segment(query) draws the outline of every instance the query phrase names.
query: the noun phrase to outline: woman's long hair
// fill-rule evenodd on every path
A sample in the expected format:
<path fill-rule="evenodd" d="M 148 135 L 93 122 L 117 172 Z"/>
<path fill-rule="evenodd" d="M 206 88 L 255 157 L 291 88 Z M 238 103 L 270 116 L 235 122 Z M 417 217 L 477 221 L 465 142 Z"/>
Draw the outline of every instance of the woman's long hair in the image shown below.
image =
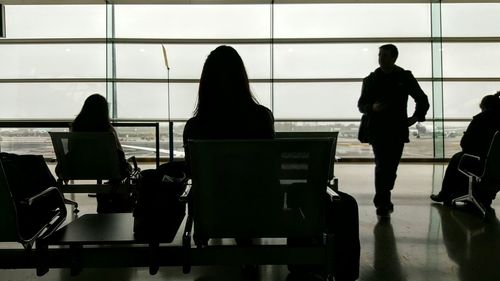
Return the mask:
<path fill-rule="evenodd" d="M 72 125 L 73 130 L 82 131 L 107 131 L 111 126 L 109 116 L 109 112 L 108 105 L 106 99 L 102 96 L 98 94 L 93 94 L 86 99 L 82 108 L 80 112 L 75 119 Z"/>
<path fill-rule="evenodd" d="M 208 118 L 223 115 L 230 113 L 239 113 L 258 104 L 251 92 L 247 73 L 242 59 L 234 48 L 227 46 L 219 46 L 209 54 L 205 62 L 201 76 L 198 94 L 198 103 L 194 114 L 199 117 Z"/>

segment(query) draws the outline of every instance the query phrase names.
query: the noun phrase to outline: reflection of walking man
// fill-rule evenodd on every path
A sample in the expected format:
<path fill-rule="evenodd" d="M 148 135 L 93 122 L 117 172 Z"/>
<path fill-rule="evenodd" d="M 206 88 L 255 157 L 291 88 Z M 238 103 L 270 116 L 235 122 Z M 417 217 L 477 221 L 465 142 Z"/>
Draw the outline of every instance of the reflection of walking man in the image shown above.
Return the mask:
<path fill-rule="evenodd" d="M 393 205 L 391 201 L 391 192 L 395 183 L 397 170 L 402 154 L 404 143 L 409 142 L 409 127 L 419 121 L 424 121 L 429 107 L 428 99 L 411 72 L 403 69 L 395 64 L 398 54 L 398 49 L 392 44 L 380 46 L 378 59 L 380 67 L 363 80 L 363 84 L 361 96 L 358 102 L 358 107 L 361 112 L 367 115 L 369 121 L 367 133 L 369 142 L 372 146 L 375 158 L 375 187 L 376 191 L 374 202 L 378 215 L 386 216 L 393 211 Z M 407 105 L 409 95 L 416 101 L 416 108 L 414 114 L 408 118 Z"/>

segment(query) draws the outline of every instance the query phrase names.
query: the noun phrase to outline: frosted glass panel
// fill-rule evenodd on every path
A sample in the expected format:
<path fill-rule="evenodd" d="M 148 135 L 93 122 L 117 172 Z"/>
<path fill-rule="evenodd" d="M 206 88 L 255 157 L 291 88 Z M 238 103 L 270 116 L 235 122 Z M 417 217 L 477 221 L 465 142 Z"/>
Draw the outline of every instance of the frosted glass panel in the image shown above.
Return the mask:
<path fill-rule="evenodd" d="M 500 22 L 499 18 L 500 12 L 500 3 L 448 3 L 446 4 L 442 4 L 442 28 L 443 36 L 500 36 Z"/>
<path fill-rule="evenodd" d="M 446 44 L 443 44 L 443 72 L 445 77 L 500 77 L 500 43 L 450 43 Z"/>
<path fill-rule="evenodd" d="M 340 4 L 282 4 L 275 6 L 275 36 L 279 38 L 296 38 L 303 37 L 307 38 L 336 37 L 419 37 L 430 36 L 430 11 L 429 4 Z"/>
<path fill-rule="evenodd" d="M 116 5 L 116 36 L 126 38 L 247 38 L 270 38 L 270 5 Z"/>
<path fill-rule="evenodd" d="M 105 45 L 97 44 L 41 44 L 19 45 L 0 45 L 0 79 L 11 78 L 106 78 L 106 49 Z"/>
<path fill-rule="evenodd" d="M 6 5 L 5 10 L 6 16 L 7 38 L 106 38 L 106 5 L 100 5 Z"/>
<path fill-rule="evenodd" d="M 357 104 L 361 91 L 361 87 L 362 83 L 276 83 L 274 93 L 274 114 L 277 119 L 333 119 L 360 118 L 361 114 L 358 110 Z M 431 83 L 420 83 L 421 87 L 431 100 L 432 95 L 431 88 Z M 409 97 L 408 108 L 408 112 L 411 116 L 414 110 L 414 101 Z M 428 113 L 427 118 L 432 118 L 432 107 Z"/>
<path fill-rule="evenodd" d="M 486 95 L 493 94 L 500 90 L 500 82 L 447 82 L 443 84 L 444 96 L 444 116 L 447 118 L 470 118 L 480 112 L 479 104 L 482 98 Z"/>
<path fill-rule="evenodd" d="M 91 94 L 98 93 L 105 96 L 106 92 L 106 87 L 105 83 L 28 83 L 24 84 L 6 83 L 0 83 L 0 118 L 16 119 L 14 118 L 29 119 L 37 118 L 44 119 L 49 119 L 51 118 L 58 119 L 62 118 L 67 119 L 73 119 L 80 111 L 85 99 Z"/>
<path fill-rule="evenodd" d="M 368 75 L 378 67 L 378 48 L 383 44 L 318 44 L 314 45 L 294 44 L 275 45 L 275 78 L 362 78 Z M 431 45 L 425 43 L 407 44 L 397 44 L 400 53 L 397 64 L 404 68 L 412 71 L 415 77 L 431 77 L 432 73 L 431 58 Z"/>
<path fill-rule="evenodd" d="M 164 62 L 162 48 L 160 44 L 147 45 L 141 44 L 119 44 L 117 47 L 117 77 L 122 78 L 167 78 L 167 71 Z M 170 67 L 170 78 L 175 79 L 199 79 L 202 71 L 203 65 L 207 57 L 218 45 L 165 45 L 166 50 Z M 235 45 L 234 47 L 242 57 L 250 79 L 265 78 L 270 78 L 270 47 L 267 45 Z"/>
<path fill-rule="evenodd" d="M 168 88 L 166 83 L 118 83 L 118 118 L 147 119 L 169 119 L 169 111 Z M 198 87 L 199 83 L 172 83 L 170 86 L 170 116 L 171 120 L 186 120 L 192 117 L 197 103 Z M 264 83 L 252 83 L 251 88 L 254 95 L 262 105 L 270 107 L 270 84 Z"/>

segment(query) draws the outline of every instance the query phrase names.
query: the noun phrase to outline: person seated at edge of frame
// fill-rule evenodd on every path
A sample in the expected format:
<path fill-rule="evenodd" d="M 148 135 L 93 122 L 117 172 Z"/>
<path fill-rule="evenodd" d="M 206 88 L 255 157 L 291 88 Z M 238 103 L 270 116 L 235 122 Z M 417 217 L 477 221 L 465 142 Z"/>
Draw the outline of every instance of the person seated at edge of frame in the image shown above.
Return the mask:
<path fill-rule="evenodd" d="M 117 148 L 120 166 L 120 173 L 123 179 L 130 175 L 132 168 L 130 164 L 126 160 L 124 151 L 117 136 L 117 134 L 111 123 L 109 116 L 109 112 L 107 100 L 99 94 L 92 94 L 86 99 L 80 112 L 74 120 L 71 126 L 71 132 L 108 132 L 112 133 L 115 139 Z M 124 212 L 128 212 L 132 210 L 133 204 L 132 200 L 127 193 L 106 194 L 97 193 L 97 213 Z"/>
<path fill-rule="evenodd" d="M 189 139 L 274 139 L 274 118 L 272 112 L 267 108 L 258 104 L 251 92 L 247 74 L 243 61 L 235 49 L 228 46 L 219 46 L 209 54 L 204 65 L 201 76 L 198 94 L 198 103 L 194 115 L 186 124 L 183 135 L 184 145 L 187 163 L 189 167 L 189 150 L 187 143 Z M 335 246 L 337 259 L 336 260 L 337 280 L 356 280 L 359 275 L 359 229 L 357 203 L 351 196 L 339 192 L 341 203 L 327 209 L 337 214 L 339 218 L 331 218 L 330 221 L 335 221 L 333 227 L 338 233 Z M 238 244 L 251 244 L 251 241 L 237 240 Z"/>
<path fill-rule="evenodd" d="M 468 190 L 468 177 L 461 173 L 458 168 L 462 154 L 469 154 L 481 157 L 479 167 L 475 167 L 479 172 L 483 168 L 485 159 L 487 155 L 493 137 L 496 131 L 500 130 L 500 91 L 495 94 L 485 96 L 481 101 L 480 106 L 481 112 L 474 116 L 463 136 L 460 143 L 462 151 L 455 154 L 450 160 L 443 179 L 441 191 L 437 194 L 431 194 L 430 199 L 436 202 L 443 202 L 450 205 L 452 199 L 467 194 Z M 477 198 L 485 207 L 489 207 L 496 194 L 487 194 L 487 192 L 482 192 L 478 191 Z"/>

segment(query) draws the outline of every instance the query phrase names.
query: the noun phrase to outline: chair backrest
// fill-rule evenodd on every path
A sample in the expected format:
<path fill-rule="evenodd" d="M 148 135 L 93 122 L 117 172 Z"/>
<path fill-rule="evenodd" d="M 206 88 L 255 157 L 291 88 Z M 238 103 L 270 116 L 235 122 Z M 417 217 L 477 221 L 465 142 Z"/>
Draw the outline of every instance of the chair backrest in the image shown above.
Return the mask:
<path fill-rule="evenodd" d="M 19 235 L 19 230 L 17 222 L 17 213 L 14 201 L 5 172 L 3 166 L 1 158 L 0 160 L 0 220 L 2 224 L 2 231 L 0 231 L 0 242 L 16 242 L 20 240 Z"/>
<path fill-rule="evenodd" d="M 316 236 L 324 232 L 325 220 L 325 196 L 330 152 L 332 139 L 276 139 L 274 140 L 191 140 L 189 144 L 191 152 L 191 169 L 193 185 L 193 196 L 195 233 L 201 237 L 213 238 L 299 237 L 307 237 Z M 283 172 L 283 167 L 297 156 L 303 161 L 296 169 L 306 170 L 301 179 L 295 177 L 290 179 L 287 172 Z"/>
<path fill-rule="evenodd" d="M 494 134 L 485 163 L 485 167 L 482 178 L 491 182 L 500 183 L 500 132 L 498 131 Z"/>
<path fill-rule="evenodd" d="M 64 180 L 107 180 L 120 179 L 120 165 L 116 141 L 114 135 L 110 132 L 49 132 L 51 137 L 58 164 L 58 176 Z"/>
<path fill-rule="evenodd" d="M 44 238 L 50 235 L 64 222 L 67 214 L 63 196 L 55 186 L 54 188 L 55 181 L 46 164 L 45 161 L 41 155 L 18 155 L 5 153 L 0 156 L 0 219 L 2 223 L 2 231 L 0 231 L 0 242 L 19 242 L 27 249 L 31 249 L 37 239 Z"/>
<path fill-rule="evenodd" d="M 334 177 L 334 172 L 336 157 L 336 152 L 338 135 L 338 131 L 332 132 L 322 131 L 316 132 L 276 132 L 274 136 L 278 139 L 297 139 L 295 138 L 307 139 L 311 138 L 313 139 L 324 138 L 328 138 L 332 139 L 332 146 L 330 152 L 330 164 L 328 178 L 331 181 Z"/>

